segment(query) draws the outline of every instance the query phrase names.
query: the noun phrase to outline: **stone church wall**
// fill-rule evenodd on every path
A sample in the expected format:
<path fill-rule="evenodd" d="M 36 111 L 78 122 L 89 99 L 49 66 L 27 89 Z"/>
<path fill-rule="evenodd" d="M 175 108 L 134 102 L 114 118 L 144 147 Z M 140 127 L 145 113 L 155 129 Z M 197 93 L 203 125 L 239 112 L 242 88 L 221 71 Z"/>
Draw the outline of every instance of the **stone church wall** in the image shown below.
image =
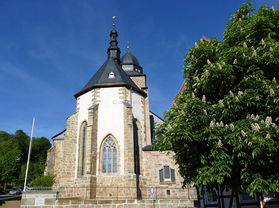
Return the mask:
<path fill-rule="evenodd" d="M 173 200 L 166 199 L 154 200 L 150 199 L 142 200 L 131 200 L 127 199 L 123 200 L 119 199 L 109 199 L 105 200 L 95 199 L 91 200 L 69 199 L 57 199 L 57 192 L 35 192 L 27 193 L 22 194 L 21 208 L 152 208 L 156 207 L 165 208 L 171 207 L 172 208 L 193 208 L 194 206 L 193 200 L 183 199 L 173 201 Z"/>
<path fill-rule="evenodd" d="M 92 100 L 94 99 L 95 91 L 96 90 L 92 90 L 82 95 L 77 98 L 77 106 L 78 120 L 77 122 L 78 130 L 82 123 L 83 122 L 88 120 L 88 110 L 92 105 L 93 104 Z M 77 132 L 77 138 L 79 138 L 79 132 Z"/>
<path fill-rule="evenodd" d="M 58 180 L 63 178 L 67 179 L 76 177 L 75 176 L 76 149 L 77 141 L 76 142 L 77 134 L 77 113 L 74 114 L 68 117 L 67 122 L 67 131 L 66 131 L 64 140 L 61 141 L 61 145 L 57 150 L 58 155 L 57 162 L 59 161 L 56 168 L 59 176 Z"/>
<path fill-rule="evenodd" d="M 110 88 L 100 88 L 100 100 L 98 114 L 99 115 L 98 122 L 97 140 L 98 154 L 99 156 L 101 149 L 101 145 L 103 141 L 109 134 L 112 135 L 117 142 L 119 146 L 118 150 L 120 154 L 120 169 L 117 170 L 124 174 L 124 150 L 123 152 L 124 146 L 124 123 L 118 121 L 123 121 L 124 117 L 123 107 L 123 103 L 121 98 L 121 88 L 114 87 Z M 100 165 L 100 158 L 97 159 L 98 170 L 101 170 Z M 109 130 L 108 128 L 109 125 Z"/>
<path fill-rule="evenodd" d="M 143 76 L 130 76 L 130 77 L 137 86 L 141 89 L 141 88 L 145 88 L 146 86 L 146 79 L 145 75 L 141 75 Z"/>
<path fill-rule="evenodd" d="M 61 177 L 61 171 L 63 164 L 63 144 L 64 140 L 54 140 L 53 143 L 53 147 L 50 149 L 49 150 L 47 154 L 46 168 L 44 174 L 47 175 L 55 175 L 55 187 L 58 184 Z"/>
<path fill-rule="evenodd" d="M 173 158 L 173 154 L 171 153 L 167 155 L 167 152 L 151 151 L 144 151 L 143 154 L 144 162 L 143 166 L 144 172 L 143 179 L 140 186 L 145 187 L 154 187 L 154 191 L 156 195 L 156 197 L 160 198 L 179 199 L 187 198 L 192 199 L 197 199 L 197 194 L 195 189 L 188 187 L 182 189 L 183 178 L 179 175 L 178 169 Z M 159 171 L 165 167 L 163 166 L 168 166 L 170 168 L 175 170 L 175 182 L 168 181 L 160 182 Z"/>
<path fill-rule="evenodd" d="M 116 200 L 117 199 L 135 199 L 137 198 L 136 179 L 136 175 L 134 174 L 129 174 L 125 175 L 105 176 L 98 176 L 97 179 L 97 190 L 96 199 L 112 199 Z"/>
<path fill-rule="evenodd" d="M 44 172 L 44 175 L 55 175 L 55 150 L 56 146 L 53 146 L 48 150 L 47 155 L 47 159 L 46 164 L 47 164 L 46 168 Z"/>
<path fill-rule="evenodd" d="M 133 106 L 132 110 L 134 118 L 139 122 L 141 126 L 141 130 L 140 135 L 141 133 L 141 138 L 145 138 L 145 128 L 144 130 L 145 124 L 145 108 L 144 97 L 138 93 L 137 92 L 133 92 L 132 95 L 132 106 Z"/>

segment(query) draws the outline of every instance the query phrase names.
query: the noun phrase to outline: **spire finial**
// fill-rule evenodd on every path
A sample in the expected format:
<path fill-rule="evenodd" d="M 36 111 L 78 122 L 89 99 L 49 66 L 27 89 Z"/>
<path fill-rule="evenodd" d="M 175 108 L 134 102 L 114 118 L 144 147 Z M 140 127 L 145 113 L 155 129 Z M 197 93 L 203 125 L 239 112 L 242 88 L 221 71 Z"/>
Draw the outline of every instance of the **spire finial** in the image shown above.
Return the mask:
<path fill-rule="evenodd" d="M 109 58 L 113 58 L 113 59 L 118 61 L 119 63 L 120 61 L 120 53 L 121 53 L 119 48 L 118 47 L 118 42 L 117 40 L 118 34 L 115 28 L 115 20 L 116 16 L 112 16 L 113 20 L 113 28 L 110 33 L 110 46 L 107 51 L 108 57 Z"/>
<path fill-rule="evenodd" d="M 127 41 L 127 48 L 126 46 L 128 53 L 130 50 L 130 43 L 131 42 Z"/>
<path fill-rule="evenodd" d="M 113 22 L 112 26 L 113 24 L 113 28 L 115 28 L 115 22 L 116 16 L 112 16 Z"/>

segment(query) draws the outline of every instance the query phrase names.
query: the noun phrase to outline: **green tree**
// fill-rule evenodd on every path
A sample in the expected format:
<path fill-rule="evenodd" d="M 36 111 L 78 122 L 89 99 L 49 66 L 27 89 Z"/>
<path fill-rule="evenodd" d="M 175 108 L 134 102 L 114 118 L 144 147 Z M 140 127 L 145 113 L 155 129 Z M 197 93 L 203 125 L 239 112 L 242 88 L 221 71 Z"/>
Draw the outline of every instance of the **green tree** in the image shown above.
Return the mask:
<path fill-rule="evenodd" d="M 47 152 L 51 145 L 48 139 L 44 137 L 40 137 L 42 138 L 33 138 L 32 145 L 31 155 L 29 167 L 28 177 L 27 182 L 30 184 L 34 180 L 39 177 L 44 175 L 43 174 L 45 169 L 45 165 L 47 156 Z M 26 170 L 26 164 L 28 153 L 30 138 L 25 139 L 27 140 L 28 146 L 24 149 L 23 158 L 26 158 L 24 162 L 22 163 L 21 168 L 18 179 L 18 184 L 23 184 L 25 176 Z"/>
<path fill-rule="evenodd" d="M 32 143 L 32 153 L 31 160 L 35 162 L 39 162 L 43 164 L 45 163 L 47 156 L 47 152 L 51 145 L 48 139 L 44 137 L 40 137 L 42 138 L 35 138 Z"/>
<path fill-rule="evenodd" d="M 38 177 L 43 176 L 44 171 L 45 167 L 45 165 L 38 162 L 32 162 L 32 160 L 29 164 L 28 176 L 27 180 L 27 184 L 31 185 L 32 181 L 36 179 Z M 23 184 L 25 178 L 26 168 L 27 167 L 26 163 L 21 166 L 21 171 L 20 171 L 18 179 L 19 179 L 19 184 Z"/>
<path fill-rule="evenodd" d="M 35 179 L 32 183 L 33 186 L 38 187 L 50 187 L 54 184 L 55 180 L 55 176 L 51 175 L 46 175 L 48 176 L 40 176 L 36 178 Z"/>
<path fill-rule="evenodd" d="M 16 144 L 11 140 L 7 141 L 5 141 L 0 143 L 0 177 L 1 187 L 0 189 L 5 190 L 8 183 L 10 183 L 16 181 L 17 176 L 16 172 L 17 173 L 19 169 L 19 163 L 20 151 L 17 144 Z"/>
<path fill-rule="evenodd" d="M 5 191 L 7 186 L 9 187 L 16 186 L 22 186 L 24 181 L 28 151 L 30 139 L 28 135 L 21 130 L 17 130 L 14 135 L 0 130 L 0 192 Z M 33 138 L 31 155 L 28 179 L 29 184 L 36 178 L 42 177 L 44 172 L 47 152 L 51 145 L 48 139 L 44 137 L 39 138 Z"/>
<path fill-rule="evenodd" d="M 8 133 L 4 131 L 0 131 L 0 143 L 4 141 L 6 141 L 10 138 L 10 134 L 8 134 Z"/>
<path fill-rule="evenodd" d="M 21 154 L 20 161 L 21 159 L 21 163 L 26 163 L 28 154 L 29 143 L 30 139 L 28 135 L 24 132 L 21 130 L 17 130 L 15 133 L 10 135 L 13 139 L 15 143 L 17 143 L 20 149 Z"/>
<path fill-rule="evenodd" d="M 224 33 L 223 42 L 213 38 L 209 41 L 198 41 L 185 57 L 185 70 L 186 80 L 184 90 L 176 97 L 172 106 L 165 114 L 166 121 L 157 129 L 158 137 L 157 145 L 161 150 L 170 148 L 175 154 L 175 159 L 184 178 L 184 185 L 191 183 L 198 187 L 208 186 L 207 188 L 219 187 L 223 190 L 226 186 L 236 192 L 246 190 L 253 194 L 262 193 L 279 192 L 279 86 L 277 82 L 279 78 L 279 12 L 262 5 L 256 13 L 250 2 L 240 6 L 238 11 L 233 14 Z"/>

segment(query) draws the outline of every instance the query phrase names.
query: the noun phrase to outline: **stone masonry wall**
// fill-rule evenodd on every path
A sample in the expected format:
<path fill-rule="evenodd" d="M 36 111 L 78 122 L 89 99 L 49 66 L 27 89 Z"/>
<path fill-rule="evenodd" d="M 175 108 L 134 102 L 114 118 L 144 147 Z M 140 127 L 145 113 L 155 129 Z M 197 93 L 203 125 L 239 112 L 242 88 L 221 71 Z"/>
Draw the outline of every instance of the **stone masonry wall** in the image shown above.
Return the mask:
<path fill-rule="evenodd" d="M 155 191 L 156 197 L 161 198 L 177 198 L 184 199 L 182 198 L 192 199 L 196 199 L 197 197 L 195 189 L 189 187 L 182 189 L 183 178 L 179 175 L 178 169 L 173 158 L 173 154 L 171 152 L 168 156 L 166 153 L 168 152 L 150 151 L 143 151 L 144 165 L 143 169 L 144 173 L 140 181 L 140 187 L 154 187 Z M 175 170 L 175 183 L 170 182 L 160 182 L 159 175 L 159 170 L 164 168 L 164 164 Z"/>
<path fill-rule="evenodd" d="M 115 199 L 113 200 L 120 199 L 135 199 L 137 198 L 136 179 L 136 175 L 134 174 L 118 175 L 117 174 L 113 176 L 111 175 L 104 176 L 106 175 L 98 176 L 97 176 L 96 199 L 107 199 L 105 200 L 111 199 Z"/>
<path fill-rule="evenodd" d="M 116 174 L 112 175 L 108 175 L 104 174 L 104 175 L 95 176 L 91 175 L 85 175 L 80 178 L 74 179 L 73 181 L 69 181 L 65 186 L 59 188 L 58 198 L 61 199 L 69 198 L 90 199 L 101 199 L 105 200 L 112 199 L 137 199 L 136 178 L 135 174 L 122 175 Z"/>
<path fill-rule="evenodd" d="M 56 140 L 58 141 L 54 141 L 55 149 L 55 174 L 53 175 L 56 175 L 55 179 L 55 183 L 58 184 L 60 179 L 62 175 L 61 176 L 61 171 L 63 164 L 63 148 L 64 140 Z"/>
<path fill-rule="evenodd" d="M 88 110 L 88 123 L 86 133 L 87 133 L 86 138 L 86 145 L 85 164 L 85 174 L 89 174 L 94 175 L 96 174 L 96 170 L 97 150 L 97 137 L 98 119 L 98 104 Z"/>
<path fill-rule="evenodd" d="M 115 199 L 100 200 L 96 199 L 92 200 L 68 199 L 58 199 L 56 192 L 29 192 L 22 194 L 21 208 L 193 208 L 193 201 L 184 199 L 172 200 L 165 199 L 153 200 L 128 200 L 130 199 L 123 200 L 119 199 L 113 200 Z"/>
<path fill-rule="evenodd" d="M 145 128 L 146 136 L 143 142 L 144 146 L 146 145 L 150 145 L 151 143 L 151 136 L 150 121 L 150 117 L 149 100 L 148 90 L 147 88 L 145 89 L 144 90 L 147 95 L 144 100 L 144 113 L 143 111 L 145 118 Z"/>
<path fill-rule="evenodd" d="M 67 179 L 74 178 L 76 170 L 75 171 L 76 155 L 77 135 L 77 118 L 78 114 L 76 113 L 67 118 L 67 129 L 63 143 L 62 152 L 63 150 L 63 155 L 60 161 L 61 164 L 60 169 L 60 185 L 63 186 L 63 179 Z"/>
<path fill-rule="evenodd" d="M 126 174 L 130 173 L 134 173 L 134 149 L 133 130 L 133 125 L 132 108 L 130 107 L 126 107 L 126 105 L 123 105 L 124 111 L 124 154 L 124 173 Z"/>
<path fill-rule="evenodd" d="M 47 175 L 55 175 L 55 182 L 54 187 L 56 187 L 58 185 L 60 177 L 61 177 L 61 167 L 63 164 L 62 160 L 63 156 L 63 141 L 65 140 L 55 140 L 54 139 L 52 148 L 49 149 L 47 155 L 46 168 L 44 174 Z"/>
<path fill-rule="evenodd" d="M 48 151 L 47 153 L 46 168 L 45 167 L 44 175 L 55 175 L 55 150 L 56 146 L 52 146 Z"/>
<path fill-rule="evenodd" d="M 146 86 L 146 78 L 143 74 L 142 76 L 130 76 L 130 77 L 135 84 L 140 88 L 145 88 Z"/>

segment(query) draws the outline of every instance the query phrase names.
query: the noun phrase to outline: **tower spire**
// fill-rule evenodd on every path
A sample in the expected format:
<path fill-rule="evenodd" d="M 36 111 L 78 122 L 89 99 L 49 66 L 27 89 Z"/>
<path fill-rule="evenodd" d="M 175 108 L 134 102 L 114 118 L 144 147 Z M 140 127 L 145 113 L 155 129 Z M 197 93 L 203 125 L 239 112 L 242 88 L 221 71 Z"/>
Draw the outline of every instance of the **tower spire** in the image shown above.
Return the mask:
<path fill-rule="evenodd" d="M 127 41 L 127 46 L 126 47 L 128 52 L 130 52 L 130 43 L 131 42 Z"/>
<path fill-rule="evenodd" d="M 113 30 L 115 27 L 115 22 L 116 16 L 114 16 L 112 17 L 113 21 L 113 25 L 112 23 L 113 26 Z"/>
<path fill-rule="evenodd" d="M 112 58 L 118 62 L 120 62 L 120 54 L 121 52 L 118 46 L 118 42 L 117 40 L 118 34 L 115 28 L 115 20 L 116 16 L 111 17 L 113 18 L 113 28 L 110 33 L 110 46 L 107 51 L 108 57 L 108 58 Z"/>

